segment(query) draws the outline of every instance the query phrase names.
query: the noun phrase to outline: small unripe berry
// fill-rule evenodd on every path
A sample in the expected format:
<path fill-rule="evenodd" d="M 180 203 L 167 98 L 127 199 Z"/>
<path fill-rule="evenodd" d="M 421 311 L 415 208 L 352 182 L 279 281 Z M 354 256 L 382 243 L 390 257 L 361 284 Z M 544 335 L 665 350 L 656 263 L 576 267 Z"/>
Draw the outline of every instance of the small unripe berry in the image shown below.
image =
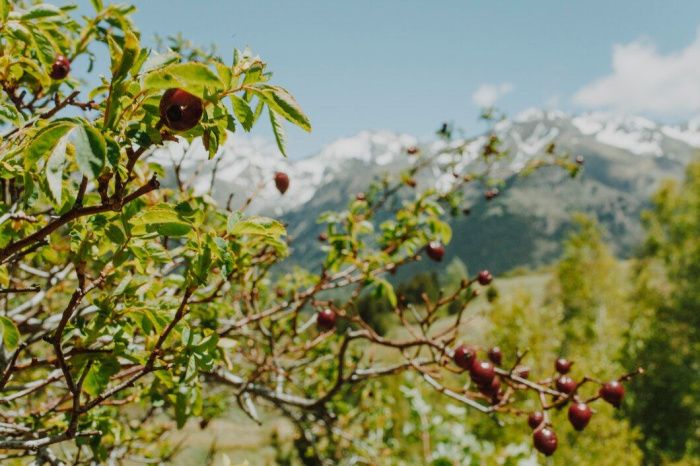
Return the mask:
<path fill-rule="evenodd" d="M 564 358 L 558 358 L 555 363 L 555 370 L 561 374 L 566 374 L 570 371 L 571 367 L 573 364 L 573 362 L 568 360 Z"/>
<path fill-rule="evenodd" d="M 445 252 L 445 248 L 440 242 L 436 241 L 431 241 L 426 248 L 426 252 L 429 257 L 433 260 L 437 262 L 441 262 Z"/>
<path fill-rule="evenodd" d="M 70 71 L 71 65 L 70 60 L 66 57 L 62 55 L 57 55 L 55 58 L 51 68 L 50 77 L 55 80 L 61 80 L 67 77 Z"/>
<path fill-rule="evenodd" d="M 474 360 L 470 369 L 470 374 L 472 379 L 477 385 L 486 386 L 491 384 L 496 374 L 494 367 L 490 362 L 486 361 L 482 361 Z"/>
<path fill-rule="evenodd" d="M 502 352 L 500 348 L 498 347 L 492 347 L 488 352 L 488 357 L 490 361 L 499 366 L 502 364 Z"/>
<path fill-rule="evenodd" d="M 324 309 L 317 314 L 317 324 L 319 328 L 325 331 L 328 331 L 334 328 L 336 324 L 337 316 L 333 310 L 329 309 Z"/>
<path fill-rule="evenodd" d="M 620 406 L 625 392 L 624 386 L 618 381 L 612 381 L 607 383 L 606 383 L 601 387 L 599 391 L 599 395 L 607 402 L 616 408 Z"/>
<path fill-rule="evenodd" d="M 551 456 L 556 451 L 558 443 L 556 434 L 553 430 L 547 427 L 536 430 L 533 434 L 533 440 L 535 448 L 541 453 L 547 456 Z"/>
<path fill-rule="evenodd" d="M 557 390 L 568 395 L 575 390 L 577 385 L 575 381 L 570 377 L 563 375 L 556 379 L 556 386 Z"/>
<path fill-rule="evenodd" d="M 480 285 L 485 286 L 489 285 L 491 282 L 493 278 L 492 274 L 487 270 L 482 270 L 478 275 L 478 281 Z"/>
<path fill-rule="evenodd" d="M 285 194 L 289 187 L 290 182 L 289 177 L 286 173 L 282 172 L 275 172 L 274 179 L 275 185 L 278 190 L 281 194 Z"/>
<path fill-rule="evenodd" d="M 583 430 L 586 427 L 590 420 L 592 415 L 592 412 L 590 408 L 587 404 L 582 402 L 572 404 L 569 408 L 568 413 L 568 418 L 570 422 L 575 429 L 579 431 Z"/>
<path fill-rule="evenodd" d="M 465 345 L 459 345 L 454 351 L 453 356 L 453 360 L 457 366 L 465 370 L 470 369 L 474 360 L 475 356 L 475 349 L 468 347 L 463 346 Z"/>
<path fill-rule="evenodd" d="M 533 430 L 540 426 L 544 420 L 544 415 L 542 412 L 536 411 L 531 413 L 530 413 L 528 417 L 528 424 Z"/>

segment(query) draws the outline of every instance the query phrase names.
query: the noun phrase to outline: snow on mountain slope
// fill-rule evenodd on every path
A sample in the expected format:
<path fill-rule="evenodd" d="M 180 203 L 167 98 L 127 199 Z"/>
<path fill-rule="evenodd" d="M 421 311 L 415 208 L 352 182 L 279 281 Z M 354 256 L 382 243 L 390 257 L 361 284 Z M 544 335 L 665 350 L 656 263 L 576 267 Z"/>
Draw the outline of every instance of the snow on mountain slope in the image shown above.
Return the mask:
<path fill-rule="evenodd" d="M 398 170 L 410 163 L 405 151 L 411 145 L 420 145 L 423 150 L 434 153 L 444 149 L 446 144 L 460 144 L 464 141 L 445 142 L 438 140 L 421 143 L 413 136 L 385 131 L 364 131 L 354 136 L 340 139 L 323 148 L 317 155 L 299 160 L 287 160 L 282 157 L 274 144 L 260 139 L 231 134 L 216 159 L 208 160 L 200 142 L 195 140 L 190 148 L 184 143 L 167 142 L 165 147 L 154 151 L 153 160 L 169 166 L 182 160 L 181 179 L 190 183 L 198 193 L 208 192 L 214 177 L 213 197 L 223 204 L 234 194 L 231 205 L 235 207 L 242 205 L 250 194 L 257 193 L 250 210 L 278 215 L 299 209 L 312 200 L 320 188 L 359 177 L 366 184 L 374 174 Z M 511 155 L 503 163 L 503 169 L 515 174 L 551 142 L 578 147 L 596 147 L 605 146 L 625 151 L 631 156 L 658 157 L 686 160 L 700 145 L 700 117 L 681 126 L 659 125 L 645 118 L 624 116 L 598 112 L 572 116 L 560 111 L 546 111 L 532 108 L 511 119 L 498 122 L 494 129 L 503 139 Z M 457 169 L 461 171 L 476 160 L 486 137 L 476 138 L 468 144 Z M 282 197 L 276 191 L 272 179 L 275 171 L 287 171 L 291 180 L 289 191 Z M 447 189 L 452 181 L 452 176 L 434 178 L 435 185 L 440 189 Z"/>

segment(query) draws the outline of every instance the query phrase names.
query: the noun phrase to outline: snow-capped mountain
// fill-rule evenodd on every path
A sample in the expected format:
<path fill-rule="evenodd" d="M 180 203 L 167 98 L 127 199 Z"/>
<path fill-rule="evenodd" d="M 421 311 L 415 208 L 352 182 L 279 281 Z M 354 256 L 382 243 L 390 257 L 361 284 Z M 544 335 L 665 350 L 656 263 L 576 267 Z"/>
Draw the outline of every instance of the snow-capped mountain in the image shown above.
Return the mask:
<path fill-rule="evenodd" d="M 584 174 L 572 181 L 561 171 L 549 171 L 526 177 L 512 177 L 508 190 L 494 202 L 486 204 L 478 195 L 472 197 L 471 216 L 453 221 L 456 245 L 448 250 L 470 264 L 501 270 L 523 264 L 533 265 L 549 261 L 559 254 L 559 241 L 569 225 L 571 212 L 578 210 L 594 215 L 608 229 L 620 255 L 629 253 L 642 236 L 638 215 L 661 179 L 681 176 L 685 165 L 700 147 L 700 118 L 675 126 L 658 124 L 645 118 L 594 113 L 573 116 L 562 112 L 533 109 L 496 124 L 495 129 L 510 152 L 498 168 L 505 178 L 515 174 L 554 141 L 560 150 L 586 157 Z M 181 179 L 200 192 L 209 192 L 213 182 L 212 197 L 225 204 L 233 193 L 231 204 L 234 208 L 243 204 L 252 193 L 257 194 L 248 211 L 281 216 L 288 222 L 290 235 L 298 239 L 294 246 L 296 254 L 316 256 L 319 248 L 313 239 L 319 231 L 314 219 L 324 210 L 342 208 L 352 194 L 364 190 L 373 178 L 387 172 L 397 172 L 411 163 L 405 148 L 415 145 L 432 154 L 449 144 L 441 140 L 421 141 L 410 135 L 381 131 L 364 131 L 354 136 L 337 140 L 312 157 L 300 160 L 283 159 L 272 142 L 231 135 L 215 159 L 208 161 L 199 141 L 191 145 L 171 143 L 153 154 L 153 159 L 168 165 L 181 161 Z M 470 140 L 457 170 L 464 170 L 475 161 L 486 137 L 478 136 Z M 275 170 L 289 173 L 291 183 L 288 192 L 280 197 L 272 181 Z M 419 183 L 428 183 L 441 189 L 449 186 L 454 177 L 435 173 L 419 179 Z M 494 255 L 488 252 L 497 241 L 502 253 Z M 460 234 L 468 241 L 460 243 Z"/>

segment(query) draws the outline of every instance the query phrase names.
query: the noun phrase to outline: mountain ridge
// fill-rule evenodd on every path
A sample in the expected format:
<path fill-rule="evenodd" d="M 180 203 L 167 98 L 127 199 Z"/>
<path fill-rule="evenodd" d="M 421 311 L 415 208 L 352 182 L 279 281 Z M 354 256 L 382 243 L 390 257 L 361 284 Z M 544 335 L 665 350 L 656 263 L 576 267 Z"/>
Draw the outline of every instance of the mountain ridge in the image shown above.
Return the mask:
<path fill-rule="evenodd" d="M 679 125 L 659 124 L 645 118 L 597 112 L 573 115 L 558 111 L 530 109 L 513 118 L 496 122 L 492 130 L 501 137 L 509 154 L 495 166 L 510 187 L 496 200 L 486 203 L 478 190 L 471 189 L 468 199 L 472 212 L 469 217 L 454 219 L 455 243 L 467 239 L 468 245 L 448 247 L 448 256 L 459 257 L 471 267 L 488 267 L 495 271 L 503 271 L 520 265 L 537 266 L 552 260 L 559 255 L 561 240 L 570 226 L 570 215 L 575 210 L 594 216 L 609 232 L 614 251 L 623 257 L 631 254 L 643 235 L 638 214 L 648 205 L 648 199 L 662 179 L 682 177 L 683 168 L 700 148 L 700 117 Z M 320 259 L 321 255 L 315 238 L 320 230 L 315 218 L 325 210 L 342 209 L 353 194 L 365 189 L 372 179 L 386 172 L 398 172 L 412 162 L 405 149 L 413 145 L 428 153 L 437 153 L 449 145 L 467 144 L 456 171 L 461 172 L 474 162 L 487 138 L 484 134 L 447 141 L 439 139 L 422 141 L 412 135 L 380 130 L 361 132 L 354 136 L 339 139 L 312 156 L 297 160 L 283 159 L 271 143 L 258 139 L 230 137 L 215 160 L 208 161 L 199 141 L 192 144 L 170 143 L 152 155 L 155 161 L 167 165 L 183 159 L 181 174 L 198 192 L 207 192 L 213 175 L 216 181 L 212 195 L 220 203 L 228 202 L 231 194 L 233 208 L 243 205 L 250 193 L 257 193 L 248 211 L 280 217 L 288 223 L 290 235 L 295 238 L 293 260 Z M 585 168 L 580 176 L 573 180 L 560 170 L 541 170 L 527 177 L 516 176 L 529 161 L 553 142 L 566 153 L 585 156 Z M 445 190 L 455 181 L 450 174 L 438 175 L 434 173 L 419 178 L 419 184 Z M 272 178 L 275 171 L 287 172 L 291 180 L 289 191 L 282 197 L 275 189 Z M 499 243 L 498 259 L 486 252 Z"/>

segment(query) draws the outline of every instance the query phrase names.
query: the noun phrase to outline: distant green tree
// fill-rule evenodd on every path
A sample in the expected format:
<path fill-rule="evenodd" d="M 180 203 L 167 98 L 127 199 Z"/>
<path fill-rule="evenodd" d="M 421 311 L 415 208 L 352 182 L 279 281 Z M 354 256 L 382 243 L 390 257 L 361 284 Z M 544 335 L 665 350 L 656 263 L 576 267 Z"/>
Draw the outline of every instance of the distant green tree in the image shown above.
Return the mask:
<path fill-rule="evenodd" d="M 605 243 L 603 232 L 595 220 L 582 214 L 574 214 L 573 219 L 574 229 L 565 241 L 562 258 L 556 267 L 556 298 L 562 307 L 562 328 L 564 332 L 561 348 L 562 356 L 574 352 L 581 356 L 578 352 L 582 347 L 595 348 L 594 341 L 601 342 L 609 348 L 610 342 L 601 340 L 605 337 L 615 337 L 615 328 L 606 327 L 609 319 L 617 320 L 620 325 L 624 324 L 626 313 L 621 311 L 624 299 L 624 279 L 621 268 Z M 614 334 L 606 335 L 610 329 Z"/>
<path fill-rule="evenodd" d="M 634 295 L 635 311 L 627 334 L 624 360 L 628 367 L 643 365 L 648 375 L 635 381 L 629 413 L 630 418 L 643 434 L 642 448 L 645 454 L 645 464 L 661 464 L 679 460 L 684 464 L 697 464 L 700 459 L 700 344 L 699 334 L 700 322 L 700 162 L 689 164 L 684 182 L 666 182 L 652 199 L 652 209 L 644 215 L 647 237 L 643 254 L 636 267 L 635 274 L 638 278 Z"/>

